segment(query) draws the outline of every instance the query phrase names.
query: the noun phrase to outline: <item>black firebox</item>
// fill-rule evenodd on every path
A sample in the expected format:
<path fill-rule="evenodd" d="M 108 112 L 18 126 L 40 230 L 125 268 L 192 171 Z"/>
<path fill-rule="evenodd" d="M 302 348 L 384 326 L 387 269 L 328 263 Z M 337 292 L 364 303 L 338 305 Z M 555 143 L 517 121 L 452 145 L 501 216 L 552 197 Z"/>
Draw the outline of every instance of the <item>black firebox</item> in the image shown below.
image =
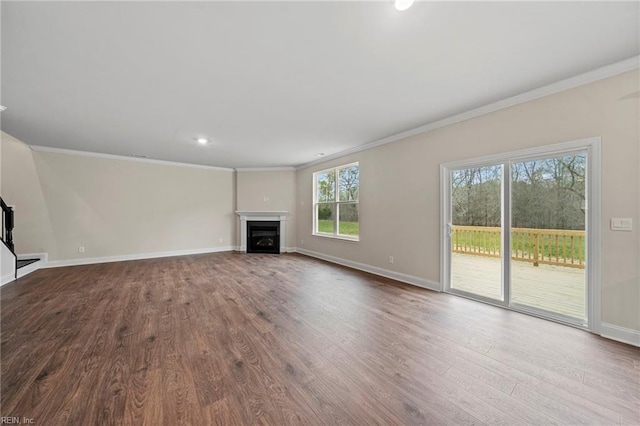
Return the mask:
<path fill-rule="evenodd" d="M 247 253 L 269 253 L 280 254 L 280 221 L 247 221 Z"/>

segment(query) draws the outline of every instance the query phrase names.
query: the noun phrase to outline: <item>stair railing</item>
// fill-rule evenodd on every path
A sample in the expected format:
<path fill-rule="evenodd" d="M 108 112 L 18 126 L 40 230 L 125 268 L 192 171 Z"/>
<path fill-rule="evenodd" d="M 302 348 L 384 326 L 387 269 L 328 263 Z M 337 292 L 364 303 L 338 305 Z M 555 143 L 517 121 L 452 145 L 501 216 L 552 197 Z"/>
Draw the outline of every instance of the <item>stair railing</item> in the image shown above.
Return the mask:
<path fill-rule="evenodd" d="M 12 208 L 8 206 L 0 197 L 0 205 L 2 209 L 2 239 L 10 250 L 14 252 L 13 234 L 12 236 L 14 224 L 14 212 Z"/>

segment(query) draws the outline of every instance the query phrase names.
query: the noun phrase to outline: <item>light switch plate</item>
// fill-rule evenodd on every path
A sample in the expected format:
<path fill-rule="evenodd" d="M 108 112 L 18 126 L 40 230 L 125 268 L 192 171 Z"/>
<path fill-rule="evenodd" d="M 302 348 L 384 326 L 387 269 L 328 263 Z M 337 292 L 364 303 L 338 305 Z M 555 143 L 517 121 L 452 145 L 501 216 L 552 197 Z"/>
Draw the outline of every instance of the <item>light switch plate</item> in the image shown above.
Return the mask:
<path fill-rule="evenodd" d="M 611 218 L 611 230 L 616 231 L 632 231 L 632 218 Z"/>

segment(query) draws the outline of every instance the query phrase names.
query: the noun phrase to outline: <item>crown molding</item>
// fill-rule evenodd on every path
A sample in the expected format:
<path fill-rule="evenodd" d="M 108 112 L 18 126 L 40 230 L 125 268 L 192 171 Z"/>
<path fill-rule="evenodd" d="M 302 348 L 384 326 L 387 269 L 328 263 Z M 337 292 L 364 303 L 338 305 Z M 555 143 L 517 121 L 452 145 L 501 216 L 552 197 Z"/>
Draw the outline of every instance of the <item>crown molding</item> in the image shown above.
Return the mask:
<path fill-rule="evenodd" d="M 237 172 L 264 172 L 287 171 L 295 171 L 296 167 L 291 166 L 288 166 L 284 167 L 267 167 L 245 168 L 235 168 L 236 173 Z"/>
<path fill-rule="evenodd" d="M 212 166 L 194 164 L 144 158 L 92 152 L 58 148 L 33 145 L 27 145 L 34 151 L 71 155 L 96 158 L 140 162 L 159 165 L 185 167 L 220 171 L 233 172 L 235 169 Z"/>
<path fill-rule="evenodd" d="M 635 56 L 625 60 L 612 64 L 554 83 L 511 97 L 439 120 L 403 132 L 332 154 L 316 160 L 296 166 L 296 171 L 306 168 L 348 155 L 377 147 L 441 128 L 527 102 L 607 78 L 640 68 L 640 56 Z"/>

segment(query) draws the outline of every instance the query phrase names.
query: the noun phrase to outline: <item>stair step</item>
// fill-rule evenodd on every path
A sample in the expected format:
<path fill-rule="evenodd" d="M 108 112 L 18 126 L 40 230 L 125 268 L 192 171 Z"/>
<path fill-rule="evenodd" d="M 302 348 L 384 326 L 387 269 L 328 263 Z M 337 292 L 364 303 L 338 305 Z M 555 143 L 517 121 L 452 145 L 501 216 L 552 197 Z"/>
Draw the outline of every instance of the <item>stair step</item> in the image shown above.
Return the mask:
<path fill-rule="evenodd" d="M 17 268 L 19 269 L 23 267 L 27 266 L 31 264 L 39 261 L 41 259 L 20 259 L 18 260 L 17 261 Z"/>

